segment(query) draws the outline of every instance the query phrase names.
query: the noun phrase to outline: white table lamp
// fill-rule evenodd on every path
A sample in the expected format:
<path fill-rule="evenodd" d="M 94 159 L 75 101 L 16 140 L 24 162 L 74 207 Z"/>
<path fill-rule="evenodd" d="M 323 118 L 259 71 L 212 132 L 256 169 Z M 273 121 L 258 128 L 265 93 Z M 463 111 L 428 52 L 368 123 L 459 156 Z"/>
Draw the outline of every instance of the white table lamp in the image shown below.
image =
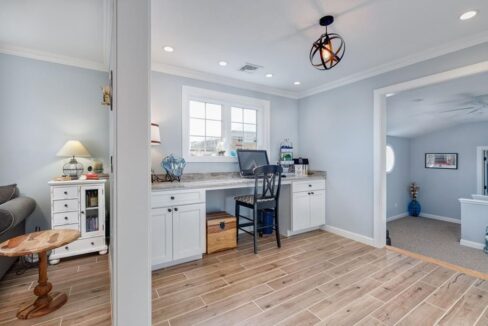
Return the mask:
<path fill-rule="evenodd" d="M 77 179 L 83 173 L 84 169 L 83 165 L 76 160 L 75 156 L 82 157 L 90 157 L 91 155 L 86 148 L 80 141 L 74 140 L 68 140 L 64 145 L 58 152 L 57 155 L 59 157 L 72 157 L 70 161 L 63 166 L 63 174 L 69 176 L 73 179 Z"/>

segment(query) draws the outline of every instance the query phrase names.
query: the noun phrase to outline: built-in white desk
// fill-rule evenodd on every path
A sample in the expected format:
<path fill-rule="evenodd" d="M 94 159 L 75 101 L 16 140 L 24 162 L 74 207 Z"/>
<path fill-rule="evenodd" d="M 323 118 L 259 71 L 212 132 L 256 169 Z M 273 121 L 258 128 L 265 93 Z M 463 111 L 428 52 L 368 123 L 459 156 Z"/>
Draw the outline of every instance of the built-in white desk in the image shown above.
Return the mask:
<path fill-rule="evenodd" d="M 233 215 L 234 209 L 233 196 L 252 193 L 254 186 L 254 179 L 243 179 L 236 173 L 206 173 L 204 174 L 191 174 L 185 175 L 181 182 L 164 182 L 152 184 L 151 209 L 151 224 L 152 268 L 156 269 L 202 258 L 206 245 L 206 213 L 218 210 L 224 210 Z M 313 172 L 308 176 L 294 176 L 282 178 L 282 187 L 280 195 L 279 219 L 280 223 L 280 233 L 287 236 L 305 232 L 320 228 L 325 225 L 326 185 L 326 172 Z"/>

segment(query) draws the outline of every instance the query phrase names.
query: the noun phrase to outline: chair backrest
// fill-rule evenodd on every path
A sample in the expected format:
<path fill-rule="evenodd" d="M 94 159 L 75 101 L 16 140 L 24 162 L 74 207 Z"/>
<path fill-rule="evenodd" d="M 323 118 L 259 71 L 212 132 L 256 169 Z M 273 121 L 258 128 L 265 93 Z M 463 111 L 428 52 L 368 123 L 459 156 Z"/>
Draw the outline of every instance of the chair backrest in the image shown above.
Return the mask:
<path fill-rule="evenodd" d="M 282 167 L 278 165 L 266 165 L 262 166 L 256 167 L 253 171 L 255 178 L 255 187 L 254 192 L 255 202 L 265 199 L 274 199 L 278 201 L 280 193 L 281 183 L 281 175 L 283 171 Z"/>

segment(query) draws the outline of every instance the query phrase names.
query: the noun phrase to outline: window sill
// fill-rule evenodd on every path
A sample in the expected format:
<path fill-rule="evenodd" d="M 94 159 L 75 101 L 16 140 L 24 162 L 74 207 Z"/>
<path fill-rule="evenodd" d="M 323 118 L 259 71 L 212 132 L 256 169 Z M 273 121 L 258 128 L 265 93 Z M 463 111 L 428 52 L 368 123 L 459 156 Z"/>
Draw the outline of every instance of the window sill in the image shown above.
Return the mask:
<path fill-rule="evenodd" d="M 236 163 L 238 162 L 237 157 L 221 157 L 217 156 L 211 157 L 201 157 L 189 156 L 185 156 L 184 158 L 186 162 L 193 163 Z"/>

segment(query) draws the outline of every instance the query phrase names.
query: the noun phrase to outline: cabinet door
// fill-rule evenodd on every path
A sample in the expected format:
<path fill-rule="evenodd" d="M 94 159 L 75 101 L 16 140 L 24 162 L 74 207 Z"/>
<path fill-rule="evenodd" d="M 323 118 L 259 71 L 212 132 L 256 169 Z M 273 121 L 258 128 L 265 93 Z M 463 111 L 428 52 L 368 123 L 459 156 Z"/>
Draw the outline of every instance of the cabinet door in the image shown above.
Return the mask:
<path fill-rule="evenodd" d="M 81 186 L 80 189 L 81 202 L 80 209 L 80 215 L 81 237 L 103 236 L 105 233 L 104 227 L 105 223 L 105 203 L 104 186 L 96 185 Z"/>
<path fill-rule="evenodd" d="M 323 225 L 325 224 L 325 205 L 326 199 L 325 194 L 325 190 L 318 191 L 313 191 L 313 194 L 310 195 L 310 213 L 311 227 Z"/>
<path fill-rule="evenodd" d="M 309 192 L 298 192 L 293 194 L 293 200 L 292 207 L 293 205 L 292 220 L 292 231 L 296 231 L 304 229 L 310 227 L 310 197 Z"/>
<path fill-rule="evenodd" d="M 152 265 L 161 264 L 172 260 L 172 209 L 166 208 L 151 209 L 151 223 L 150 228 L 151 253 Z"/>
<path fill-rule="evenodd" d="M 174 207 L 173 212 L 173 259 L 175 260 L 189 257 L 201 254 L 205 251 L 205 204 L 195 204 L 191 205 L 185 205 Z"/>

